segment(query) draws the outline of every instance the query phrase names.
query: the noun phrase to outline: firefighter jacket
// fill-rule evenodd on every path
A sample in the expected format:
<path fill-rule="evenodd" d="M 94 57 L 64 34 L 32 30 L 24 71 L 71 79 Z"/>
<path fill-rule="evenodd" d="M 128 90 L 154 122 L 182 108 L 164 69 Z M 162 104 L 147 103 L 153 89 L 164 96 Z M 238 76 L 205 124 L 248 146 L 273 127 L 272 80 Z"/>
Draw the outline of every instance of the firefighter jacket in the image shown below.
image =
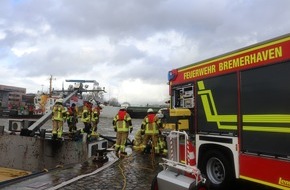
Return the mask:
<path fill-rule="evenodd" d="M 96 107 L 95 107 L 92 112 L 91 121 L 93 122 L 97 122 L 97 124 L 99 120 L 100 110 Z"/>
<path fill-rule="evenodd" d="M 77 121 L 77 110 L 73 107 L 69 107 L 67 113 L 67 121 L 70 123 L 76 123 Z"/>
<path fill-rule="evenodd" d="M 63 121 L 66 117 L 66 110 L 63 105 L 57 103 L 53 106 L 52 111 L 52 120 L 59 121 Z"/>
<path fill-rule="evenodd" d="M 83 106 L 83 110 L 82 114 L 81 121 L 85 123 L 91 122 L 91 112 L 90 108 L 89 108 L 85 106 Z"/>
<path fill-rule="evenodd" d="M 113 120 L 113 124 L 115 131 L 120 132 L 129 132 L 129 130 L 132 131 L 133 129 L 132 123 L 130 115 L 125 111 L 127 110 L 120 110 L 116 116 L 115 116 Z"/>
<path fill-rule="evenodd" d="M 161 120 L 153 113 L 149 113 L 143 120 L 141 127 L 141 128 L 143 132 L 143 133 L 148 134 L 159 134 L 159 129 L 161 126 Z"/>

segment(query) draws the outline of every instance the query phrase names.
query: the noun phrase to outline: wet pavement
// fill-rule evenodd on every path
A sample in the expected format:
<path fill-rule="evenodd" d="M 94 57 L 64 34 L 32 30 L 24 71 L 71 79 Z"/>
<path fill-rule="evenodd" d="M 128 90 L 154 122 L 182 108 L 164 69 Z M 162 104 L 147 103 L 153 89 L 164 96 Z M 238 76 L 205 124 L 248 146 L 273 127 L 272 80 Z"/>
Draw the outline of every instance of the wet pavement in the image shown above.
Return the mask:
<path fill-rule="evenodd" d="M 108 154 L 109 160 L 106 164 L 102 164 L 91 159 L 82 164 L 72 165 L 65 168 L 60 168 L 49 171 L 42 174 L 41 175 L 26 179 L 17 183 L 13 183 L 9 186 L 3 187 L 3 190 L 21 190 L 31 190 L 36 189 L 40 190 L 45 189 L 56 190 L 54 189 L 73 190 L 84 190 L 88 189 L 92 190 L 113 189 L 120 190 L 124 189 L 129 190 L 143 190 L 150 189 L 152 180 L 158 172 L 162 169 L 159 163 L 161 161 L 161 157 L 156 157 L 153 159 L 150 154 L 144 154 L 140 152 L 134 152 L 130 155 L 122 157 L 118 159 L 112 152 Z"/>
<path fill-rule="evenodd" d="M 33 176 L 17 183 L 12 183 L 8 186 L 0 188 L 4 190 L 41 190 L 45 189 L 52 190 L 109 190 L 113 189 L 118 190 L 150 190 L 153 178 L 163 169 L 159 164 L 161 161 L 161 157 L 157 156 L 153 159 L 150 154 L 144 154 L 140 152 L 133 152 L 130 155 L 119 158 L 117 158 L 113 152 L 108 153 L 109 161 L 105 163 L 95 162 L 93 158 L 81 164 L 71 165 L 67 166 L 64 168 L 57 168 L 48 172 L 44 172 L 37 176 Z M 248 182 L 238 180 L 234 188 L 236 190 L 273 190 L 271 188 Z"/>
<path fill-rule="evenodd" d="M 8 186 L 4 187 L 0 185 L 0 189 L 7 190 L 39 190 L 48 189 L 53 190 L 57 189 L 66 190 L 103 190 L 107 189 L 124 190 L 129 190 L 133 189 L 140 190 L 150 190 L 152 180 L 162 168 L 159 164 L 161 161 L 161 157 L 155 157 L 153 160 L 150 155 L 132 151 L 130 155 L 119 159 L 112 153 L 108 153 L 109 160 L 106 164 L 102 163 L 94 162 L 92 157 L 87 162 L 80 164 L 76 164 L 64 166 L 47 171 L 37 173 L 28 178 L 24 178 L 16 183 L 15 181 Z M 106 118 L 101 118 L 98 130 L 100 134 L 111 136 L 116 135 L 111 124 L 112 119 Z M 271 190 L 273 189 L 252 183 L 238 180 L 235 187 L 232 189 L 239 190 Z M 140 119 L 132 119 L 134 129 L 129 138 L 133 138 L 135 133 L 140 127 L 142 120 Z M 49 129 L 51 125 L 49 120 L 44 126 L 44 128 Z M 82 123 L 78 123 L 78 129 L 83 127 Z M 67 127 L 65 126 L 64 130 L 66 131 Z"/>
<path fill-rule="evenodd" d="M 140 153 L 133 153 L 132 155 L 124 157 L 119 160 L 114 164 L 106 169 L 97 174 L 92 175 L 85 178 L 83 178 L 63 187 L 58 189 L 64 190 L 87 189 L 97 190 L 104 189 L 115 189 L 120 190 L 118 189 L 135 190 L 143 190 L 150 189 L 152 180 L 157 173 L 162 169 L 158 166 L 158 162 L 153 162 L 149 155 L 143 155 Z M 159 157 L 155 159 L 159 160 Z"/>

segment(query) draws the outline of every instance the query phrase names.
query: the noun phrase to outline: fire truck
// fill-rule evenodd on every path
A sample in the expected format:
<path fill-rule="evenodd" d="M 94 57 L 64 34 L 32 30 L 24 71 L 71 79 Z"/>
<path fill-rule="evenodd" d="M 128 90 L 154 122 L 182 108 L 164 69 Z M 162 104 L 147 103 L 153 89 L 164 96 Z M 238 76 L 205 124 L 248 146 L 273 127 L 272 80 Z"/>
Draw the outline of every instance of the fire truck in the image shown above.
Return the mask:
<path fill-rule="evenodd" d="M 176 124 L 176 129 L 189 132 L 187 133 L 194 138 L 194 149 L 196 165 L 205 176 L 210 189 L 230 189 L 230 185 L 237 179 L 243 179 L 279 189 L 290 189 L 290 33 L 278 37 L 199 62 L 169 71 L 168 75 L 170 99 L 169 119 Z"/>

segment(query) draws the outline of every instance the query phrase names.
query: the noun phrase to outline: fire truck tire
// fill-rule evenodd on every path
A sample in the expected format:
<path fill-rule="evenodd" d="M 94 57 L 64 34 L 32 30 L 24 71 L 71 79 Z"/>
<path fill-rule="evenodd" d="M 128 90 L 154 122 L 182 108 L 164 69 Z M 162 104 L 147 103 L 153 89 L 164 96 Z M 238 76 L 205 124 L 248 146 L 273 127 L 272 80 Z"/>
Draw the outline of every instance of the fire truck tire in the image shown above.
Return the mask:
<path fill-rule="evenodd" d="M 158 186 L 157 177 L 158 173 L 153 179 L 151 185 L 151 190 L 158 190 Z"/>
<path fill-rule="evenodd" d="M 230 159 L 223 154 L 222 152 L 214 150 L 210 150 L 206 152 L 205 152 L 201 159 L 200 169 L 202 174 L 206 175 L 206 179 L 209 184 L 210 189 L 229 189 L 232 185 L 234 181 L 234 171 L 231 162 L 232 159 Z"/>

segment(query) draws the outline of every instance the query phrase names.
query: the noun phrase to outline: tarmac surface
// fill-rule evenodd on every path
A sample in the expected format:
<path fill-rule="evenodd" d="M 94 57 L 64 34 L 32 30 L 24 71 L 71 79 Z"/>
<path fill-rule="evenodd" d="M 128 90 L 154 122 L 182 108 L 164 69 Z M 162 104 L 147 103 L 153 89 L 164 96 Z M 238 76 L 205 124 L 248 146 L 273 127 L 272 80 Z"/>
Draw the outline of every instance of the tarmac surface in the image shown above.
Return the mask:
<path fill-rule="evenodd" d="M 45 189 L 54 190 L 58 189 L 65 190 L 103 190 L 107 189 L 109 190 L 113 189 L 118 190 L 150 190 L 153 178 L 163 169 L 159 164 L 161 161 L 161 157 L 157 156 L 153 159 L 150 154 L 144 154 L 140 152 L 136 152 L 129 148 L 126 151 L 130 153 L 125 157 L 117 158 L 113 152 L 107 154 L 108 158 L 109 158 L 107 163 L 94 162 L 94 158 L 90 159 L 85 163 L 63 166 L 47 171 L 40 172 L 30 176 L 29 178 L 25 178 L 15 181 L 13 181 L 4 187 L 0 185 L 0 189 L 7 190 L 41 190 Z M 238 180 L 234 189 L 235 190 L 272 190 L 273 188 L 266 187 L 248 182 Z M 112 119 L 108 118 L 101 118 L 100 123 L 98 128 L 98 132 L 103 135 L 116 135 L 111 124 Z M 135 133 L 140 127 L 142 120 L 140 119 L 132 119 L 134 129 L 132 134 L 130 134 L 129 138 L 133 138 Z M 5 119 L 0 119 L 0 124 L 5 126 L 6 130 L 8 127 L 8 121 Z M 43 128 L 50 129 L 51 121 L 48 121 Z M 79 123 L 78 128 L 83 128 L 82 123 Z M 65 125 L 64 129 L 66 132 L 67 128 Z"/>

